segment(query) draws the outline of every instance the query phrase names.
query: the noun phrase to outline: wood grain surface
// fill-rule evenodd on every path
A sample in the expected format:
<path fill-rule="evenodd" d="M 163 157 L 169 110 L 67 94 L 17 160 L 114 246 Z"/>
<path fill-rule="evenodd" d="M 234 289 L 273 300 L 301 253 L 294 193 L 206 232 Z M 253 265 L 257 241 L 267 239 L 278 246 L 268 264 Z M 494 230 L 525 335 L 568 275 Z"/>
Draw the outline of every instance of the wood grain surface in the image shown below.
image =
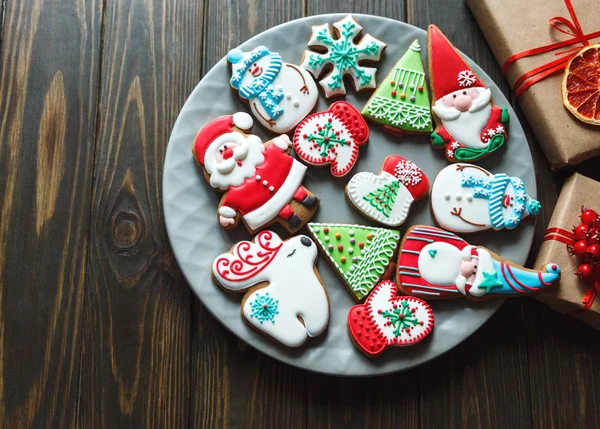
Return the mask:
<path fill-rule="evenodd" d="M 332 12 L 358 12 L 385 16 L 425 28 L 433 22 L 464 52 L 477 62 L 510 98 L 510 91 L 493 56 L 463 0 L 303 0 L 178 0 L 3 0 L 1 6 L 0 70 L 0 279 L 0 428 L 362 428 L 369 427 L 440 428 L 600 428 L 600 333 L 574 319 L 553 312 L 533 299 L 509 300 L 483 327 L 452 351 L 410 372 L 368 379 L 344 379 L 313 374 L 284 365 L 243 344 L 208 313 L 191 292 L 177 267 L 166 234 L 161 204 L 162 165 L 170 131 L 185 100 L 201 77 L 232 48 L 272 26 L 304 16 Z M 561 185 L 573 170 L 553 174 L 517 106 L 511 98 L 528 136 L 535 163 L 539 198 L 543 205 L 530 258 L 534 259 Z M 576 170 L 599 180 L 598 159 L 581 164 Z"/>

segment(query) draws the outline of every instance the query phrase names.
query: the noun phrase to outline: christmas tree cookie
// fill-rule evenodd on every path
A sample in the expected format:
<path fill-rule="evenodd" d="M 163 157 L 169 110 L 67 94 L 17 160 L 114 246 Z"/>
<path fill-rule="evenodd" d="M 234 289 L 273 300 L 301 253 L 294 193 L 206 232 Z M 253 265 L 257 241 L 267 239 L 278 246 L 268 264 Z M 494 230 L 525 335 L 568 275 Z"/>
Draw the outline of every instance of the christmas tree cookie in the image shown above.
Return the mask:
<path fill-rule="evenodd" d="M 404 132 L 413 133 L 431 133 L 433 129 L 430 108 L 430 101 L 425 76 L 424 67 L 421 57 L 419 41 L 415 40 L 405 54 L 397 63 L 382 83 L 378 87 L 366 104 L 362 111 L 362 115 L 383 125 L 386 130 L 400 135 Z"/>
<path fill-rule="evenodd" d="M 387 226 L 397 227 L 404 223 L 413 202 L 427 195 L 429 188 L 429 182 L 423 171 L 411 161 L 397 155 L 391 155 L 385 159 L 380 172 L 376 175 L 369 172 L 360 172 L 353 176 L 346 187 L 346 194 L 348 199 L 356 209 L 371 219 Z"/>
<path fill-rule="evenodd" d="M 357 225 L 335 224 L 309 223 L 308 228 L 312 235 L 320 245 L 321 249 L 327 256 L 329 261 L 357 301 L 362 300 L 385 275 L 389 265 L 394 258 L 400 237 L 399 231 L 395 230 Z"/>
<path fill-rule="evenodd" d="M 383 352 L 387 347 L 397 347 L 408 346 L 420 342 L 433 330 L 434 318 L 432 310 L 426 302 L 418 298 L 410 296 L 398 296 L 398 289 L 392 281 L 384 280 L 377 285 L 364 304 L 358 304 L 351 308 L 348 317 L 348 326 L 351 337 L 355 345 L 368 356 L 376 356 Z"/>

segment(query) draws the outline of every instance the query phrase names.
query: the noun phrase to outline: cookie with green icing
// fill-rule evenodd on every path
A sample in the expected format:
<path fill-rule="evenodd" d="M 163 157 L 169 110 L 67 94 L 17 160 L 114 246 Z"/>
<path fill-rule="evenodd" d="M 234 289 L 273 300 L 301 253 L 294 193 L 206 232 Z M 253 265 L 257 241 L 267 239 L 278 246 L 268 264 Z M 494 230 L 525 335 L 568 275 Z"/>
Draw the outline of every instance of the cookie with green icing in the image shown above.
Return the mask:
<path fill-rule="evenodd" d="M 322 251 L 357 301 L 363 300 L 384 276 L 390 264 L 394 259 L 401 234 L 396 230 L 358 225 L 313 223 L 308 223 L 309 233 L 314 237 Z"/>

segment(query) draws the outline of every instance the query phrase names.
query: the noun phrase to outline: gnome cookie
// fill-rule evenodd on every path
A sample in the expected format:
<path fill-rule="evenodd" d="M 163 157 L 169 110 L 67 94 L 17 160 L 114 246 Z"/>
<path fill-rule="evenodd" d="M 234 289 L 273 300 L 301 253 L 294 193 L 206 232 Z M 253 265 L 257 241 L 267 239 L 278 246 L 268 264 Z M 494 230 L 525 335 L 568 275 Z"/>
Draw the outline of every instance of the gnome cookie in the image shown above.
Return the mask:
<path fill-rule="evenodd" d="M 246 292 L 242 304 L 242 314 L 246 322 L 252 327 L 289 347 L 299 347 L 310 337 L 318 336 L 326 329 L 329 319 L 329 303 L 327 294 L 315 265 L 317 257 L 316 244 L 306 236 L 295 236 L 283 242 L 277 234 L 270 231 L 261 231 L 253 242 L 243 241 L 235 245 L 231 252 L 223 254 L 216 258 L 213 264 L 213 275 L 221 287 L 234 292 Z"/>
<path fill-rule="evenodd" d="M 541 209 L 541 204 L 527 194 L 523 180 L 517 177 L 510 177 L 504 173 L 493 174 L 482 168 L 474 165 L 457 163 L 446 167 L 437 176 L 432 187 L 431 198 L 431 208 L 435 219 L 439 225 L 448 230 L 461 233 L 468 233 L 490 229 L 513 229 L 518 226 L 522 219 L 530 215 L 537 215 Z"/>
<path fill-rule="evenodd" d="M 233 115 L 222 116 L 210 122 L 197 134 L 193 147 L 194 159 L 203 168 L 204 176 L 213 188 L 225 193 L 218 208 L 219 223 L 226 228 L 234 228 L 241 217 L 249 232 L 255 232 L 275 222 L 281 223 L 291 234 L 297 231 L 311 218 L 318 206 L 320 200 L 301 186 L 307 168 L 288 154 L 292 143 L 285 134 L 264 143 L 257 136 L 247 133 L 252 127 L 252 118 L 247 113 L 239 112 Z"/>
<path fill-rule="evenodd" d="M 423 171 L 412 162 L 397 155 L 391 155 L 385 159 L 380 172 L 376 175 L 369 172 L 359 172 L 351 178 L 346 187 L 346 196 L 356 209 L 371 219 L 388 226 L 397 227 L 404 223 L 413 202 L 426 196 L 429 190 L 429 182 Z"/>
<path fill-rule="evenodd" d="M 367 143 L 369 136 L 369 129 L 361 114 L 350 104 L 344 101 L 340 101 L 332 104 L 327 111 L 314 114 L 307 117 L 297 127 L 293 137 L 293 143 L 295 151 L 300 158 L 311 165 L 320 166 L 331 164 L 331 171 L 334 176 L 341 177 L 348 173 L 358 159 L 359 147 Z"/>
<path fill-rule="evenodd" d="M 385 130 L 398 135 L 405 133 L 429 133 L 433 130 L 429 98 L 419 42 L 415 40 L 404 55 L 397 63 L 385 79 L 377 88 L 362 110 L 363 116 L 383 125 Z"/>
<path fill-rule="evenodd" d="M 365 303 L 353 306 L 348 315 L 348 328 L 354 344 L 366 355 L 374 357 L 380 355 L 387 347 L 401 347 L 413 345 L 425 339 L 432 331 L 434 324 L 434 315 L 429 305 L 419 298 L 412 296 L 398 296 L 397 286 L 389 280 L 384 280 L 377 285 L 368 297 Z"/>
<path fill-rule="evenodd" d="M 430 24 L 428 34 L 429 72 L 434 100 L 432 109 L 438 120 L 438 125 L 431 137 L 432 145 L 437 148 L 444 148 L 447 159 L 452 162 L 474 161 L 485 157 L 502 147 L 507 138 L 507 128 L 509 121 L 507 108 L 494 105 L 490 91 L 436 26 Z"/>
<path fill-rule="evenodd" d="M 238 91 L 240 97 L 249 102 L 251 112 L 265 128 L 276 133 L 286 133 L 293 129 L 314 107 L 318 100 L 318 90 L 314 81 L 309 73 L 301 67 L 283 62 L 281 57 L 278 53 L 270 52 L 265 46 L 260 46 L 249 52 L 244 52 L 239 49 L 231 50 L 227 57 L 232 66 L 231 86 Z"/>
<path fill-rule="evenodd" d="M 546 266 L 546 272 L 527 269 L 507 261 L 484 247 L 469 245 L 466 241 L 452 233 L 438 228 L 427 226 L 413 226 L 406 233 L 401 244 L 400 254 L 397 266 L 397 276 L 399 288 L 402 293 L 433 299 L 444 299 L 465 297 L 475 301 L 491 298 L 504 298 L 512 296 L 520 296 L 546 288 L 559 278 L 560 270 L 559 265 L 551 263 Z"/>

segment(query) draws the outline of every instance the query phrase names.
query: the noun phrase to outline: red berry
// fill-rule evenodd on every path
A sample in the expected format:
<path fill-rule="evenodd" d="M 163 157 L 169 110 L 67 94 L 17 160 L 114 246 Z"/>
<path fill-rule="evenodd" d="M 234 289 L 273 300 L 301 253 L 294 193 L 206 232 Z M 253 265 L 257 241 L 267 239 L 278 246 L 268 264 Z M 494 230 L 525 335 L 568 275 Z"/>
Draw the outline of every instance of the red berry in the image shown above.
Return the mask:
<path fill-rule="evenodd" d="M 590 228 L 588 225 L 584 224 L 580 224 L 574 228 L 573 232 L 575 240 L 584 240 L 588 238 L 588 235 Z"/>
<path fill-rule="evenodd" d="M 596 244 L 593 244 L 588 247 L 587 248 L 586 253 L 588 259 L 594 262 L 599 262 L 600 260 L 600 245 Z"/>
<path fill-rule="evenodd" d="M 594 270 L 591 264 L 581 264 L 575 274 L 583 281 L 586 281 L 592 278 L 593 272 Z"/>
<path fill-rule="evenodd" d="M 578 257 L 583 258 L 586 256 L 586 252 L 588 247 L 588 244 L 586 240 L 578 240 L 573 246 L 573 253 Z"/>
<path fill-rule="evenodd" d="M 587 225 L 592 226 L 595 222 L 597 219 L 598 215 L 594 210 L 588 209 L 583 211 L 580 217 L 582 222 L 583 223 Z"/>

